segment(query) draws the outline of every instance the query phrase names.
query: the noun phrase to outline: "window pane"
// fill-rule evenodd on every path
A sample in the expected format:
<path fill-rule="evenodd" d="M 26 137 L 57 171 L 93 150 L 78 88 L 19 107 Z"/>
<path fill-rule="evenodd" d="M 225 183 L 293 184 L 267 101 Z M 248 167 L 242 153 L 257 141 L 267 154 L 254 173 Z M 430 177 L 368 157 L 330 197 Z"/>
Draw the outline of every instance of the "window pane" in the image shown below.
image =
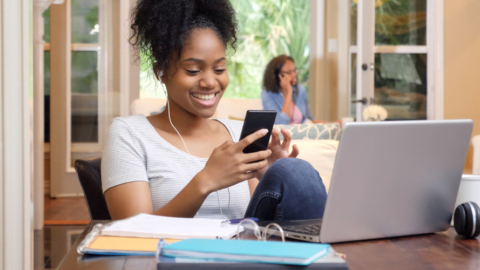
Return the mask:
<path fill-rule="evenodd" d="M 239 27 L 236 53 L 230 57 L 227 65 L 229 74 L 230 82 L 224 97 L 235 98 L 260 98 L 264 70 L 269 61 L 274 57 L 283 54 L 293 56 L 298 73 L 298 82 L 308 90 L 309 68 L 310 0 L 266 0 L 262 1 L 254 0 L 231 0 L 232 5 L 235 9 Z"/>
<path fill-rule="evenodd" d="M 51 95 L 50 94 L 50 51 L 44 51 L 44 94 L 47 96 Z"/>
<path fill-rule="evenodd" d="M 353 101 L 357 100 L 356 93 L 357 95 L 356 86 L 356 71 L 357 59 L 357 55 L 355 54 L 351 54 L 351 93 L 350 100 Z M 354 118 L 355 120 L 356 116 L 356 103 L 351 103 L 350 108 L 351 106 L 351 110 L 350 116 Z"/>
<path fill-rule="evenodd" d="M 354 46 L 357 45 L 357 15 L 358 13 L 357 0 L 351 0 L 350 9 L 350 44 Z"/>
<path fill-rule="evenodd" d="M 42 15 L 43 15 L 44 23 L 44 31 L 43 40 L 46 42 L 44 43 L 49 43 L 50 41 L 50 17 L 49 8 L 45 10 Z"/>
<path fill-rule="evenodd" d="M 71 0 L 71 31 L 72 43 L 98 43 L 98 33 L 99 29 L 98 20 L 98 0 Z"/>
<path fill-rule="evenodd" d="M 426 0 L 380 0 L 375 2 L 376 6 L 375 13 L 375 45 L 426 45 Z"/>
<path fill-rule="evenodd" d="M 153 72 L 151 64 L 148 62 L 146 57 L 142 54 L 140 57 L 140 81 L 139 79 L 140 87 L 140 98 L 165 98 L 162 87 L 160 83 L 156 78 Z"/>
<path fill-rule="evenodd" d="M 375 103 L 385 107 L 388 112 L 388 120 L 415 119 L 426 119 L 427 89 L 427 54 L 375 54 Z"/>
<path fill-rule="evenodd" d="M 97 58 L 97 52 L 73 51 L 72 53 L 71 88 L 71 113 L 72 127 L 71 134 L 72 142 L 98 142 L 98 81 Z"/>

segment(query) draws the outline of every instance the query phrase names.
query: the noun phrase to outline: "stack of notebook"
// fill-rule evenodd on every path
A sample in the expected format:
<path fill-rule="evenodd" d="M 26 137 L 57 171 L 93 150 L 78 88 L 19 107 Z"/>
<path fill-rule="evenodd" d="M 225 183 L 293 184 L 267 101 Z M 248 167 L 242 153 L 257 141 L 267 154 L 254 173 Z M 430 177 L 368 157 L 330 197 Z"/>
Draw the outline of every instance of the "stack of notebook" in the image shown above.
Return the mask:
<path fill-rule="evenodd" d="M 310 265 L 309 268 L 325 268 L 348 269 L 344 260 L 340 257 L 334 255 L 335 253 L 329 245 L 295 242 L 289 242 L 238 240 L 230 240 L 237 232 L 237 225 L 222 225 L 222 220 L 181 218 L 173 218 L 141 214 L 130 218 L 103 225 L 97 224 L 77 248 L 78 254 L 112 255 L 134 255 L 157 256 L 158 264 L 171 269 L 189 269 L 194 262 L 196 267 L 207 269 L 215 268 L 220 269 L 227 268 L 231 269 L 260 268 L 270 267 L 274 265 L 285 267 L 289 265 Z"/>
<path fill-rule="evenodd" d="M 221 261 L 260 263 L 286 264 L 295 265 L 308 265 L 325 255 L 329 252 L 330 245 L 326 244 L 291 242 L 267 241 L 237 240 L 190 239 L 181 241 L 165 246 L 159 251 L 160 255 L 179 258 L 188 258 L 209 259 Z"/>

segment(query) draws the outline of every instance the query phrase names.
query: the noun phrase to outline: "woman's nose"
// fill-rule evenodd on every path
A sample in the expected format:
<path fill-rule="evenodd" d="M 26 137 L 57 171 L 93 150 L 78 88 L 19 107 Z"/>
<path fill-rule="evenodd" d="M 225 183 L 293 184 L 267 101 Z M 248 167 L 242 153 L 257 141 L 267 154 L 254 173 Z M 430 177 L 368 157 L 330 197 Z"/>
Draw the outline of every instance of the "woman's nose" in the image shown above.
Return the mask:
<path fill-rule="evenodd" d="M 211 89 L 215 88 L 217 83 L 215 76 L 213 73 L 214 72 L 206 72 L 200 81 L 200 87 L 204 88 Z"/>

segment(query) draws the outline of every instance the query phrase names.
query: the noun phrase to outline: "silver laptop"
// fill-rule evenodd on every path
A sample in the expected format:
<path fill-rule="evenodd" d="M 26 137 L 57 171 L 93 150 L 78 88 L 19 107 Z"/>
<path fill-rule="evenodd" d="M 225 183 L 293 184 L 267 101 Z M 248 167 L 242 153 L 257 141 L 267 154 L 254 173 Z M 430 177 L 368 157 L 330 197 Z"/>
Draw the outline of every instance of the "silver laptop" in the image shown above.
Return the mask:
<path fill-rule="evenodd" d="M 337 153 L 323 219 L 275 221 L 284 229 L 286 237 L 306 241 L 327 243 L 351 241 L 430 233 L 447 230 L 449 227 L 473 128 L 473 122 L 469 120 L 446 120 L 442 121 L 408 121 L 347 123 L 343 129 Z M 258 222 L 261 228 L 270 221 Z"/>

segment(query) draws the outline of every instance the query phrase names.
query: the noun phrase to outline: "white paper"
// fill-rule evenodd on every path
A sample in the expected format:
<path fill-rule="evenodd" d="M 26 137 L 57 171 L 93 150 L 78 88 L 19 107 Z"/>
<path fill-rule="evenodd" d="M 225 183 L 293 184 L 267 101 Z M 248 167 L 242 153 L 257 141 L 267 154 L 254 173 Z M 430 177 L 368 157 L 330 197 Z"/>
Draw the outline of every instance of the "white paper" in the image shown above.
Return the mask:
<path fill-rule="evenodd" d="M 167 217 L 144 214 L 138 214 L 136 216 L 122 220 L 116 221 L 106 225 L 100 235 L 116 236 L 135 237 L 160 238 L 185 239 L 193 238 L 216 239 L 229 239 L 237 233 L 237 225 L 232 225 L 222 226 L 222 220 L 216 219 L 194 218 L 179 218 Z"/>

